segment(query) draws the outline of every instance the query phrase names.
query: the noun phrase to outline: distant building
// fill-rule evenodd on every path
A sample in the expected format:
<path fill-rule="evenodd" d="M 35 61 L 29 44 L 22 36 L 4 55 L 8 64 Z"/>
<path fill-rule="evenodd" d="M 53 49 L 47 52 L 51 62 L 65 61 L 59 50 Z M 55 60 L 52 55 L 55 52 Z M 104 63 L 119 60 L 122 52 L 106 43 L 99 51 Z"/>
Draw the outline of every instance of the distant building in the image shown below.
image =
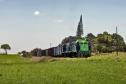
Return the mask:
<path fill-rule="evenodd" d="M 80 20 L 78 25 L 77 32 L 76 36 L 78 37 L 82 37 L 83 35 L 83 25 L 82 16 L 81 14 Z"/>
<path fill-rule="evenodd" d="M 77 29 L 76 36 L 69 36 L 63 39 L 62 42 L 63 43 L 65 43 L 70 42 L 70 43 L 74 41 L 76 41 L 76 39 L 84 37 L 83 36 L 83 27 L 82 14 L 80 17 L 80 21 L 79 21 Z"/>

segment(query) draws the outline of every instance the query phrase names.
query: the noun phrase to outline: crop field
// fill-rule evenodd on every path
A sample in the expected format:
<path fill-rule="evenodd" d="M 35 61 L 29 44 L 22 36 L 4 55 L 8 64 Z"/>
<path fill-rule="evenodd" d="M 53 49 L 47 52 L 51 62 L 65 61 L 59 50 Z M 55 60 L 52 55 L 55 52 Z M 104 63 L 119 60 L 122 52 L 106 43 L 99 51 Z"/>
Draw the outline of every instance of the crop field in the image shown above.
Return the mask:
<path fill-rule="evenodd" d="M 87 58 L 61 58 L 54 60 L 48 60 L 48 59 L 37 61 L 33 61 L 33 59 L 31 58 L 24 58 L 17 55 L 0 55 L 0 84 L 126 84 L 126 53 L 121 53 L 121 51 L 117 57 L 115 53 L 109 54 L 103 54 L 97 55 Z"/>

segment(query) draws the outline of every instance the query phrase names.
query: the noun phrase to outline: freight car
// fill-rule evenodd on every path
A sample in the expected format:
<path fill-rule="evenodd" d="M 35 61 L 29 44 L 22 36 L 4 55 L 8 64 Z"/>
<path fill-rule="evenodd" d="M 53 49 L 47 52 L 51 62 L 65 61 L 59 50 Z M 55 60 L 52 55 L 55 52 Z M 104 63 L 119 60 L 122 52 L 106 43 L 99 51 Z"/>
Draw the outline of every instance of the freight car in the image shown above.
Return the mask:
<path fill-rule="evenodd" d="M 62 57 L 87 57 L 91 56 L 91 46 L 89 41 L 88 41 L 84 38 L 80 39 L 78 39 L 74 41 L 65 43 L 64 44 L 60 44 L 56 47 L 54 47 L 44 50 L 42 50 L 42 56 L 47 56 Z"/>

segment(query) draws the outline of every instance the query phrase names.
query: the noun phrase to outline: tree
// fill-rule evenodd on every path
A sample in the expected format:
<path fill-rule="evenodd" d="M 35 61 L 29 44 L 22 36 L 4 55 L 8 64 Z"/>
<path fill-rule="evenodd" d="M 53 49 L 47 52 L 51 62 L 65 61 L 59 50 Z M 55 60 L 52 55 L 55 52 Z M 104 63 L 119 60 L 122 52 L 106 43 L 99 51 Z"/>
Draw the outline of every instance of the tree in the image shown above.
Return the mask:
<path fill-rule="evenodd" d="M 70 37 L 65 37 L 62 41 L 61 43 L 64 44 L 69 42 L 70 43 L 77 40 L 78 39 L 83 39 L 83 37 L 73 36 L 68 36 Z"/>
<path fill-rule="evenodd" d="M 126 45 L 125 43 L 124 50 L 126 53 Z"/>
<path fill-rule="evenodd" d="M 112 37 L 113 41 L 112 39 L 112 45 L 114 49 L 115 50 L 116 50 L 117 46 L 119 51 L 124 51 L 125 49 L 125 43 L 123 37 L 121 35 L 114 33 L 113 35 L 112 33 Z"/>
<path fill-rule="evenodd" d="M 8 54 L 7 51 L 8 50 L 10 50 L 12 48 L 8 45 L 10 44 L 2 44 L 1 47 L 1 49 L 4 49 L 5 51 L 6 56 Z"/>
<path fill-rule="evenodd" d="M 88 33 L 86 36 L 87 40 L 90 42 L 91 46 L 91 50 L 92 52 L 96 52 L 96 39 L 95 35 L 91 34 L 93 33 Z"/>
<path fill-rule="evenodd" d="M 21 53 L 20 51 L 21 56 L 26 57 L 30 57 L 30 53 L 25 50 L 24 49 Z"/>
<path fill-rule="evenodd" d="M 31 53 L 32 56 L 41 56 L 42 54 L 41 50 L 42 51 L 40 48 L 36 48 L 32 50 Z"/>
<path fill-rule="evenodd" d="M 91 34 L 93 33 L 88 33 L 86 37 L 87 38 L 90 40 L 92 40 L 96 38 L 95 35 Z"/>
<path fill-rule="evenodd" d="M 97 49 L 100 53 L 101 52 L 105 53 L 112 52 L 112 42 L 113 38 L 112 40 L 112 35 L 107 32 L 103 32 L 103 34 L 98 34 L 97 37 Z"/>
<path fill-rule="evenodd" d="M 125 43 L 123 37 L 121 35 L 114 33 L 115 34 L 110 34 L 107 32 L 103 32 L 102 34 L 98 34 L 97 37 L 97 49 L 99 52 L 103 52 L 106 53 L 116 51 L 118 48 L 118 51 L 124 51 L 125 49 Z"/>

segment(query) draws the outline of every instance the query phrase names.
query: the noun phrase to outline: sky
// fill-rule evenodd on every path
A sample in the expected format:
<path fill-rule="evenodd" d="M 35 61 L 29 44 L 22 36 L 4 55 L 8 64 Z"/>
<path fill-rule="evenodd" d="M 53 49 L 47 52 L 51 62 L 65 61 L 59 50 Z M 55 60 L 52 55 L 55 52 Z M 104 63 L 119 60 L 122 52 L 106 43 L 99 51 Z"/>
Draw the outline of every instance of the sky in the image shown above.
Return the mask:
<path fill-rule="evenodd" d="M 77 26 L 80 18 L 81 13 L 83 15 L 84 35 L 85 36 L 89 33 L 94 33 L 92 34 L 96 35 L 105 31 L 106 31 L 110 33 L 115 33 L 116 29 L 116 25 L 118 28 L 119 34 L 122 35 L 126 42 L 126 0 L 0 0 L 0 45 L 8 43 L 11 47 L 11 51 L 10 49 L 9 53 L 16 53 L 20 51 L 25 50 L 29 51 L 35 48 L 40 48 L 45 49 L 50 47 L 50 42 L 52 47 L 57 45 L 61 42 L 64 37 L 72 36 L 76 35 Z M 0 50 L 0 52 L 5 52 L 1 50 Z"/>

